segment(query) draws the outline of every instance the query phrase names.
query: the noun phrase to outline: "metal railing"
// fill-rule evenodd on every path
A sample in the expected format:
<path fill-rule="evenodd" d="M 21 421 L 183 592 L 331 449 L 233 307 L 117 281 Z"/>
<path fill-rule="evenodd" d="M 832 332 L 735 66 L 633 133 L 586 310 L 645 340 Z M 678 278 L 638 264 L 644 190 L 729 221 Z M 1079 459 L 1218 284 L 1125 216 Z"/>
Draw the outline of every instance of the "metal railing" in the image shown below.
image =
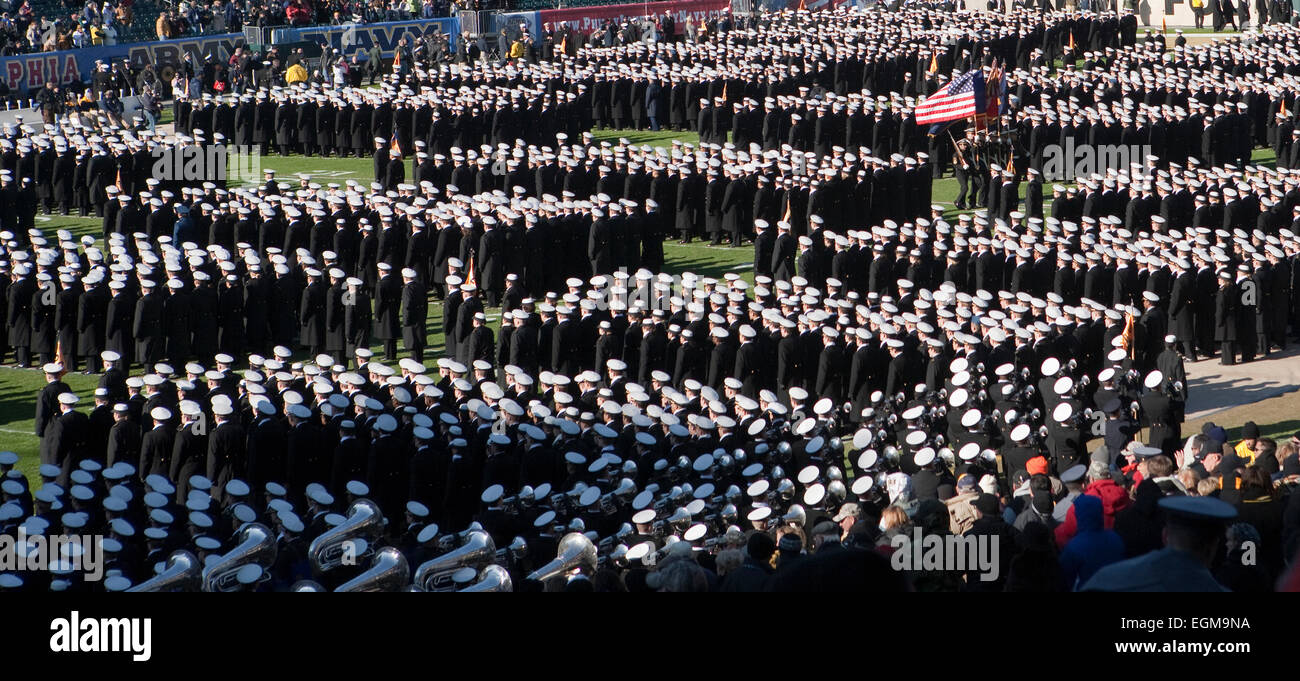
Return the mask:
<path fill-rule="evenodd" d="M 36 101 L 34 97 L 24 97 L 16 95 L 12 95 L 3 98 L 4 107 L 4 111 L 36 109 Z M 140 93 L 133 87 L 125 89 L 115 88 L 106 89 L 90 101 L 97 105 L 103 94 L 111 91 L 116 93 L 119 100 L 124 100 L 129 97 L 136 96 Z"/>

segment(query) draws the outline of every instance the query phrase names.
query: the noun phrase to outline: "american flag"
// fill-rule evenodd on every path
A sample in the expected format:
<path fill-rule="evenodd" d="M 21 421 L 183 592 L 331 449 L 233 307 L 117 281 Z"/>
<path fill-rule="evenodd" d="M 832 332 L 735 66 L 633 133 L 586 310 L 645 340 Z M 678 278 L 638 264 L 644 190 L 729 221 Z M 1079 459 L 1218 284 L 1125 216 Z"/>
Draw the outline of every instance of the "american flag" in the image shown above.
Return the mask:
<path fill-rule="evenodd" d="M 933 124 L 972 116 L 986 108 L 983 72 L 977 69 L 961 75 L 923 101 L 915 110 L 916 124 Z"/>

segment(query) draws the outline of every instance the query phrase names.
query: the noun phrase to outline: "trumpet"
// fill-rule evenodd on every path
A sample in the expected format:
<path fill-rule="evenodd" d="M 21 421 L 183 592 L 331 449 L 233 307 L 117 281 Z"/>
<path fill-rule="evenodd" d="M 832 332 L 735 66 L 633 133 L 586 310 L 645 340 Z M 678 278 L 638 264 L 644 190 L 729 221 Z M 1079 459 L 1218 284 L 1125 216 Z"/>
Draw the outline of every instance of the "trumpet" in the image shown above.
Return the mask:
<path fill-rule="evenodd" d="M 506 515 L 517 516 L 520 510 L 521 505 L 519 496 L 509 496 L 503 498 L 501 501 L 501 509 Z"/>
<path fill-rule="evenodd" d="M 371 545 L 382 535 L 385 522 L 382 512 L 375 503 L 367 499 L 358 499 L 352 504 L 346 520 L 335 527 L 325 532 L 311 542 L 308 552 L 309 559 L 314 571 L 318 574 L 328 572 L 342 565 L 345 559 L 354 561 L 368 555 Z M 359 551 L 356 549 L 359 542 L 363 548 Z"/>
<path fill-rule="evenodd" d="M 480 571 L 478 581 L 474 584 L 458 591 L 462 592 L 513 592 L 513 584 L 509 572 L 503 567 L 494 564 L 486 566 Z"/>
<path fill-rule="evenodd" d="M 391 592 L 404 590 L 409 583 L 409 567 L 405 556 L 394 547 L 385 547 L 374 555 L 370 567 L 361 574 L 336 588 L 334 592 Z"/>
<path fill-rule="evenodd" d="M 607 553 L 602 553 L 598 558 L 598 567 L 606 567 L 612 565 L 621 568 L 627 567 L 628 562 L 626 557 L 629 549 L 626 545 L 620 543 Z"/>
<path fill-rule="evenodd" d="M 509 546 L 504 548 L 498 549 L 495 553 L 495 563 L 499 565 L 514 565 L 521 561 L 527 556 L 528 548 L 526 540 L 522 537 L 516 536 Z"/>
<path fill-rule="evenodd" d="M 202 570 L 198 561 L 194 554 L 184 550 L 177 550 L 168 558 L 165 568 L 156 576 L 128 589 L 129 592 L 185 592 L 197 590 L 202 580 Z"/>
<path fill-rule="evenodd" d="M 239 530 L 241 541 L 235 548 L 215 561 L 202 571 L 202 590 L 206 592 L 222 592 L 235 590 L 238 586 L 237 572 L 246 565 L 257 565 L 264 571 L 273 564 L 277 553 L 275 538 L 267 527 L 258 523 L 248 523 Z"/>
<path fill-rule="evenodd" d="M 414 583 L 426 591 L 454 591 L 453 574 L 466 567 L 478 569 L 490 564 L 496 557 L 496 547 L 490 535 L 480 530 L 476 530 L 469 533 L 461 547 L 429 560 L 420 565 L 415 574 Z"/>
<path fill-rule="evenodd" d="M 618 512 L 619 502 L 613 493 L 607 493 L 599 497 L 598 504 L 601 512 L 607 515 L 613 515 Z"/>

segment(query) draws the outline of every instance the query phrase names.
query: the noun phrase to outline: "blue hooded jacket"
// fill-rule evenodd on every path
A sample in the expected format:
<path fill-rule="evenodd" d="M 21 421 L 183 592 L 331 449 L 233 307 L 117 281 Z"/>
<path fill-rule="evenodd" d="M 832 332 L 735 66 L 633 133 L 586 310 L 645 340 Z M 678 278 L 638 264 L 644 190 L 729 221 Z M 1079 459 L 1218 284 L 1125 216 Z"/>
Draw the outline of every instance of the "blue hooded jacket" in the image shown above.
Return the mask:
<path fill-rule="evenodd" d="M 174 245 L 178 247 L 183 243 L 190 241 L 197 243 L 204 241 L 204 235 L 200 234 L 200 230 L 196 222 L 190 217 L 189 210 L 180 210 L 185 207 L 178 207 L 178 213 L 180 216 L 175 224 L 172 237 Z"/>
<path fill-rule="evenodd" d="M 1076 590 L 1085 583 L 1100 569 L 1125 558 L 1125 547 L 1122 538 L 1112 530 L 1105 529 L 1102 502 L 1098 497 L 1084 494 L 1074 498 L 1074 509 L 1078 530 L 1062 551 L 1060 558 L 1061 571 L 1067 587 L 1071 590 Z"/>

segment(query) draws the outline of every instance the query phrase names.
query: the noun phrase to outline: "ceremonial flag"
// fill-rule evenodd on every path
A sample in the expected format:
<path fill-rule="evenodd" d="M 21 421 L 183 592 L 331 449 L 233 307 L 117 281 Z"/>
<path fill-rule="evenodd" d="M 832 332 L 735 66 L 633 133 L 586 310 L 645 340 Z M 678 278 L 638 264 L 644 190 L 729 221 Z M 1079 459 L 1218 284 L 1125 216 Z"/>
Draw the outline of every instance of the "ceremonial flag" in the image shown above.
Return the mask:
<path fill-rule="evenodd" d="M 1075 49 L 1075 41 L 1074 36 L 1072 30 L 1069 34 L 1068 44 L 1067 46 L 1072 53 Z"/>
<path fill-rule="evenodd" d="M 1281 100 L 1280 108 L 1279 112 L 1283 117 L 1287 117 L 1288 115 L 1286 103 L 1286 94 L 1284 94 Z"/>
<path fill-rule="evenodd" d="M 996 117 L 1006 112 L 1008 105 L 1005 94 L 1005 72 L 1003 66 L 995 60 L 986 84 L 986 91 L 985 95 L 986 105 L 983 110 L 983 114 L 987 116 Z"/>
<path fill-rule="evenodd" d="M 973 116 L 986 108 L 983 73 L 977 69 L 958 76 L 952 81 L 924 100 L 915 110 L 915 117 L 917 125 L 938 123 Z"/>
<path fill-rule="evenodd" d="M 939 68 L 937 60 L 937 52 L 932 55 L 932 57 L 927 73 L 932 74 L 936 73 Z"/>
<path fill-rule="evenodd" d="M 396 135 L 394 134 L 391 141 L 390 151 L 391 155 L 399 158 L 403 157 L 403 153 Z"/>
<path fill-rule="evenodd" d="M 470 255 L 465 279 L 465 283 L 470 285 L 477 289 L 477 280 L 475 274 L 475 266 L 474 257 Z"/>
<path fill-rule="evenodd" d="M 1135 321 L 1134 316 L 1130 313 L 1125 313 L 1125 324 L 1121 336 L 1122 345 L 1128 353 L 1131 359 L 1135 357 Z"/>
<path fill-rule="evenodd" d="M 944 131 L 953 124 L 954 121 L 948 121 L 946 122 L 938 123 L 931 126 L 928 131 L 928 136 L 934 136 Z"/>
<path fill-rule="evenodd" d="M 65 354 L 61 340 L 56 341 L 56 361 L 64 367 L 66 368 L 72 366 Z"/>
<path fill-rule="evenodd" d="M 1162 17 L 1162 34 L 1167 34 L 1167 25 L 1166 18 Z"/>

